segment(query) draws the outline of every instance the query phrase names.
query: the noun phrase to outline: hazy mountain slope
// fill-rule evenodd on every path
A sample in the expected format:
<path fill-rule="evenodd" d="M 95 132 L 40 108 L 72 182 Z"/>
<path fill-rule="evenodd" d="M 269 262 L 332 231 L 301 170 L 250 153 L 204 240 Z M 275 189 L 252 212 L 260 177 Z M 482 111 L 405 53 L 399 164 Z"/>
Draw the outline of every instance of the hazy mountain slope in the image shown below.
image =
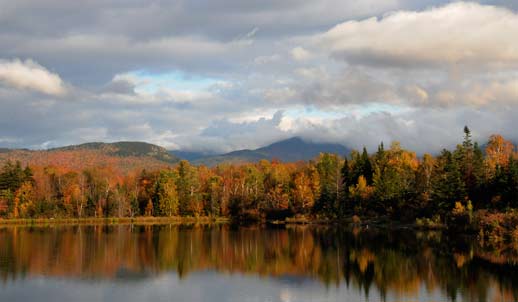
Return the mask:
<path fill-rule="evenodd" d="M 298 137 L 293 138 L 274 143 L 266 147 L 260 148 L 254 151 L 263 154 L 268 154 L 268 156 L 282 160 L 287 162 L 312 159 L 322 153 L 334 153 L 342 156 L 348 154 L 350 150 L 339 144 L 307 142 Z"/>
<path fill-rule="evenodd" d="M 262 159 L 269 159 L 267 160 L 277 159 L 286 162 L 290 162 L 302 160 L 309 160 L 314 158 L 324 152 L 331 153 L 335 153 L 343 156 L 349 153 L 350 150 L 344 146 L 339 144 L 319 143 L 307 142 L 298 137 L 294 137 L 286 140 L 280 141 L 259 149 L 251 150 L 240 150 L 216 156 L 205 157 L 194 161 L 195 164 L 203 164 L 211 166 L 224 162 L 234 163 L 241 162 L 255 162 Z"/>
<path fill-rule="evenodd" d="M 192 162 L 193 161 L 203 158 L 209 157 L 218 155 L 215 153 L 209 153 L 192 151 L 176 150 L 170 150 L 169 153 L 181 159 L 184 159 Z"/>
<path fill-rule="evenodd" d="M 151 157 L 164 162 L 175 163 L 179 161 L 179 158 L 164 148 L 159 146 L 143 142 L 130 142 L 125 141 L 121 142 L 107 143 L 97 142 L 87 143 L 78 145 L 74 145 L 52 149 L 48 150 L 51 152 L 56 151 L 85 150 L 97 150 L 106 154 L 115 156 L 124 157 L 134 156 L 135 157 Z"/>
<path fill-rule="evenodd" d="M 0 163 L 8 160 L 15 161 L 21 161 L 24 165 L 49 166 L 55 165 L 73 169 L 82 169 L 90 167 L 109 167 L 121 171 L 127 171 L 135 169 L 151 169 L 169 166 L 179 161 L 177 157 L 171 154 L 164 148 L 151 144 L 140 142 L 118 142 L 116 143 L 89 143 L 69 146 L 45 150 L 9 149 L 3 149 L 0 153 Z"/>

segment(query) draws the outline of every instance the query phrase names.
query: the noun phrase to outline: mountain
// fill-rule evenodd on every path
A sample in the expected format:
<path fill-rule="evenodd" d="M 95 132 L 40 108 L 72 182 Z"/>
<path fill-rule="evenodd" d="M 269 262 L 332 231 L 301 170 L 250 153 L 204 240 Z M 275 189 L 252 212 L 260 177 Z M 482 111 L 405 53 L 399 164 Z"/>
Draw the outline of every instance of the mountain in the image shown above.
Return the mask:
<path fill-rule="evenodd" d="M 195 164 L 202 164 L 210 166 L 225 162 L 229 163 L 256 162 L 263 159 L 271 160 L 276 159 L 285 162 L 290 162 L 313 159 L 322 152 L 333 153 L 344 155 L 349 153 L 349 149 L 340 144 L 318 143 L 305 141 L 297 136 L 289 139 L 277 142 L 267 146 L 253 150 L 239 150 L 219 155 L 214 155 L 200 152 L 184 151 L 169 151 L 159 146 L 143 142 L 118 142 L 110 143 L 94 142 L 43 150 L 13 149 L 0 148 L 0 164 L 8 160 L 19 161 L 24 165 L 38 166 L 42 167 L 54 165 L 70 169 L 80 170 L 91 167 L 109 167 L 121 172 L 125 172 L 140 169 L 146 169 L 151 170 L 174 165 L 181 159 L 186 159 Z"/>
<path fill-rule="evenodd" d="M 10 149 L 0 149 L 0 163 L 4 162 L 8 160 L 17 161 L 34 166 L 51 166 L 53 165 L 65 167 L 71 169 L 81 169 L 100 166 L 109 167 L 122 172 L 137 169 L 152 169 L 170 166 L 178 162 L 179 158 L 174 155 L 169 153 L 165 148 L 152 144 L 141 142 L 126 142 L 104 143 L 95 142 L 44 150 Z"/>
<path fill-rule="evenodd" d="M 187 160 L 191 162 L 200 159 L 217 155 L 216 153 L 210 153 L 193 151 L 177 150 L 170 150 L 169 153 L 181 159 L 183 159 Z"/>
<path fill-rule="evenodd" d="M 290 162 L 313 159 L 321 153 L 333 153 L 341 155 L 346 155 L 351 151 L 346 147 L 340 144 L 322 143 L 317 143 L 305 141 L 299 137 L 294 137 L 289 139 L 277 142 L 262 148 L 251 150 L 248 149 L 235 151 L 220 155 L 201 158 L 194 161 L 193 164 L 202 164 L 212 166 L 224 162 L 234 163 L 245 162 L 256 162 L 263 159 L 271 160 L 276 159 L 286 162 Z"/>
<path fill-rule="evenodd" d="M 351 151 L 344 146 L 339 144 L 306 142 L 299 137 L 295 137 L 293 138 L 274 143 L 266 147 L 255 150 L 257 152 L 267 154 L 272 158 L 277 158 L 283 161 L 288 162 L 313 159 L 321 153 L 335 153 L 343 156 L 349 153 Z"/>
<path fill-rule="evenodd" d="M 112 156 L 125 157 L 149 157 L 169 163 L 175 163 L 179 161 L 179 158 L 162 147 L 148 143 L 142 142 L 137 142 L 121 141 L 123 142 L 106 143 L 98 142 L 94 142 L 51 149 L 47 150 L 50 152 L 57 151 L 90 150 L 97 150 Z"/>

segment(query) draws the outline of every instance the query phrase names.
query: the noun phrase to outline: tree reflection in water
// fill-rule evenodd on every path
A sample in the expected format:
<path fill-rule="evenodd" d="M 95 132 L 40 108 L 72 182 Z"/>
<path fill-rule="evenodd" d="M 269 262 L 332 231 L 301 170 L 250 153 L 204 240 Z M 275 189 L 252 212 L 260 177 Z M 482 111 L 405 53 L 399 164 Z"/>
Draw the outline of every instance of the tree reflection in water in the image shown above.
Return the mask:
<path fill-rule="evenodd" d="M 418 232 L 407 230 L 348 230 L 331 227 L 299 226 L 274 228 L 252 227 L 233 227 L 229 225 L 206 226 L 202 225 L 180 226 L 176 225 L 144 226 L 121 225 L 117 226 L 72 226 L 36 228 L 20 227 L 9 227 L 0 229 L 0 273 L 5 286 L 10 282 L 33 276 L 40 276 L 100 281 L 105 280 L 127 281 L 153 278 L 159 275 L 174 272 L 182 279 L 194 272 L 214 271 L 218 274 L 225 273 L 299 280 L 317 280 L 327 287 L 344 287 L 368 296 L 373 290 L 382 297 L 418 297 L 420 293 L 439 291 L 451 300 L 480 301 L 509 301 L 518 300 L 518 268 L 513 261 L 513 255 L 500 251 L 486 251 L 477 246 L 473 238 L 455 238 L 440 232 Z"/>

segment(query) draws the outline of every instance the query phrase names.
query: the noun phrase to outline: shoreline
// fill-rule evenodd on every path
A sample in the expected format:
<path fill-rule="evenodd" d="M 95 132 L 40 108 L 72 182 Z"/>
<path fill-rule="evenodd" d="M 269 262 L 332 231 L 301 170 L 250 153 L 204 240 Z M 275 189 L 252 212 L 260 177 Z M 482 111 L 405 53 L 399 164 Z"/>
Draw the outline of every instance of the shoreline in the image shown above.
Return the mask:
<path fill-rule="evenodd" d="M 416 223 L 403 223 L 399 221 L 392 221 L 386 218 L 372 219 L 366 219 L 360 222 L 355 221 L 352 217 L 342 219 L 310 218 L 305 217 L 293 218 L 287 218 L 284 220 L 268 220 L 258 221 L 236 220 L 229 217 L 214 217 L 204 216 L 194 217 L 190 216 L 184 217 L 179 216 L 169 217 L 154 217 L 101 217 L 79 218 L 0 218 L 0 227 L 17 226 L 36 226 L 59 225 L 126 225 L 130 224 L 139 225 L 182 224 L 202 224 L 206 225 L 213 224 L 230 224 L 235 223 L 239 225 L 245 225 L 252 224 L 276 226 L 293 226 L 298 225 L 359 227 L 388 228 L 406 228 L 420 230 L 444 230 L 448 228 L 446 225 L 435 226 L 419 225 Z"/>
<path fill-rule="evenodd" d="M 67 225 L 71 226 L 76 225 L 125 225 L 129 224 L 140 225 L 180 224 L 222 224 L 229 223 L 231 219 L 224 217 L 208 217 L 204 216 L 202 217 L 124 217 L 120 218 L 114 217 L 108 218 L 104 217 L 100 218 L 44 218 L 10 219 L 0 219 L 0 227 L 17 226 L 28 226 Z"/>

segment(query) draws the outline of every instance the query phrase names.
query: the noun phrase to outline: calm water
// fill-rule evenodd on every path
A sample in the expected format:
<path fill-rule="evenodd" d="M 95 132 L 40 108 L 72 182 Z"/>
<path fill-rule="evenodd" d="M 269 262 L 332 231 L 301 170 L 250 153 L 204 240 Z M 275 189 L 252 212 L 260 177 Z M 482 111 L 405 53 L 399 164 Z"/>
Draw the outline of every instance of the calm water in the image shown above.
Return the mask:
<path fill-rule="evenodd" d="M 0 301 L 240 301 L 516 301 L 518 296 L 518 267 L 512 264 L 514 257 L 506 251 L 485 251 L 473 245 L 468 238 L 452 238 L 440 233 L 422 233 L 410 231 L 352 230 L 318 227 L 263 228 L 259 227 L 238 228 L 227 226 L 125 226 L 48 227 L 44 228 L 11 227 L 0 229 Z"/>

